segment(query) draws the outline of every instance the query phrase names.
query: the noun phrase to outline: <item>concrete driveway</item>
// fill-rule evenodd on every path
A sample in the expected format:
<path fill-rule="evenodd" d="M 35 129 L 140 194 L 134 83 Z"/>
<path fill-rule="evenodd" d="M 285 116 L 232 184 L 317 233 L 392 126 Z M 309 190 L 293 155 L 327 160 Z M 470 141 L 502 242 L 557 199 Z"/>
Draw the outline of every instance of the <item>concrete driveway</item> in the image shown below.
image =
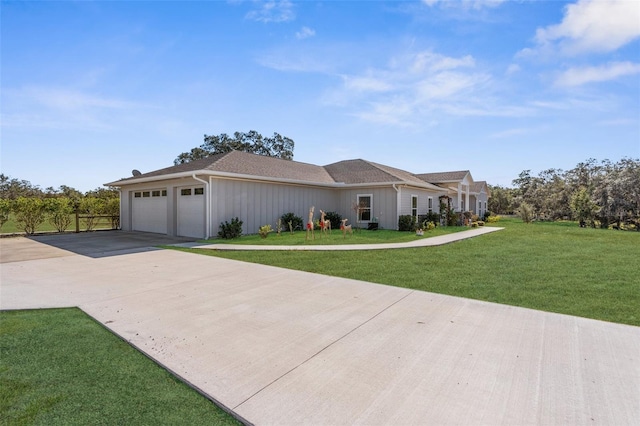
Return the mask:
<path fill-rule="evenodd" d="M 64 257 L 52 248 L 52 257 L 5 261 L 5 255 L 24 240 L 6 239 L 0 242 L 2 250 L 0 309 L 77 306 L 247 423 L 280 425 L 403 424 L 640 424 L 640 328 L 368 283 L 167 250 L 144 250 L 116 256 L 87 256 L 68 251 Z M 117 253 L 120 246 L 104 247 L 103 253 Z"/>

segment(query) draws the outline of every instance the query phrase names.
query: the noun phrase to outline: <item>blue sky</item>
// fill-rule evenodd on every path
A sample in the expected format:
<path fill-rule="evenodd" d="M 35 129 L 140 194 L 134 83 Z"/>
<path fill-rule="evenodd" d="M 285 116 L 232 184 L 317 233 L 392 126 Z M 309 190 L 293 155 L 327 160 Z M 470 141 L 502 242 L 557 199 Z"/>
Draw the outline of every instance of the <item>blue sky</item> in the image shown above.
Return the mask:
<path fill-rule="evenodd" d="M 255 130 L 266 136 L 276 132 L 295 140 L 294 160 L 323 165 L 346 159 L 361 158 L 418 173 L 470 169 L 474 179 L 507 186 L 525 168 L 535 174 L 549 168 L 569 169 L 589 158 L 617 160 L 624 157 L 640 158 L 640 4 L 636 1 L 422 1 L 408 2 L 357 1 L 100 2 L 1 2 L 1 171 L 44 187 L 66 185 L 85 191 L 130 175 L 133 168 L 144 172 L 170 166 L 177 155 L 203 143 L 203 135 Z"/>

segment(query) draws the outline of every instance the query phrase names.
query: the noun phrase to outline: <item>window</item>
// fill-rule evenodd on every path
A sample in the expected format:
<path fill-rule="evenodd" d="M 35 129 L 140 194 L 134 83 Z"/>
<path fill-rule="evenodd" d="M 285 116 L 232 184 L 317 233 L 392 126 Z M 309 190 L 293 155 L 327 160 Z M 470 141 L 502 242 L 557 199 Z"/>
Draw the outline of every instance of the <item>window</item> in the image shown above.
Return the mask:
<path fill-rule="evenodd" d="M 135 198 L 140 198 L 141 196 L 141 192 L 135 192 L 134 195 Z"/>
<path fill-rule="evenodd" d="M 417 218 L 418 214 L 418 198 L 416 195 L 412 195 L 411 200 L 411 215 L 415 218 Z"/>
<path fill-rule="evenodd" d="M 161 192 L 161 196 L 167 196 L 167 190 L 162 190 Z"/>
<path fill-rule="evenodd" d="M 433 199 L 434 198 L 430 197 L 428 199 L 428 212 L 431 213 L 433 212 Z"/>
<path fill-rule="evenodd" d="M 463 211 L 464 213 L 465 209 L 465 201 L 463 200 L 461 200 L 461 211 Z"/>
<path fill-rule="evenodd" d="M 146 197 L 150 197 L 150 192 L 148 191 L 144 191 L 142 194 L 142 196 L 146 198 Z"/>
<path fill-rule="evenodd" d="M 190 196 L 192 192 L 191 188 L 187 188 L 185 189 L 181 189 L 181 196 Z"/>
<path fill-rule="evenodd" d="M 158 197 L 160 196 L 160 192 L 159 190 L 155 190 L 153 191 L 152 192 L 152 197 Z"/>
<path fill-rule="evenodd" d="M 204 193 L 204 188 L 195 188 L 194 191 L 194 195 L 203 195 Z"/>
<path fill-rule="evenodd" d="M 372 195 L 358 195 L 357 197 L 358 217 L 358 221 L 364 221 L 366 222 L 371 220 L 372 214 L 371 215 L 372 209 Z"/>

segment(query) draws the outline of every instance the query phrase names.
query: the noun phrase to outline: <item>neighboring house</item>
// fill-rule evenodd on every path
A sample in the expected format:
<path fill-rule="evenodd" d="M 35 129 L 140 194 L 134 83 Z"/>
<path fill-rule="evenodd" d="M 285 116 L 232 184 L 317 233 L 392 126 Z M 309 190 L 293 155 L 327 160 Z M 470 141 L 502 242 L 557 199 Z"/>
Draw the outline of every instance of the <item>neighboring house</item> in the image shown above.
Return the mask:
<path fill-rule="evenodd" d="M 315 219 L 319 218 L 321 209 L 326 212 L 337 212 L 355 226 L 367 227 L 369 223 L 377 223 L 382 228 L 397 229 L 399 215 L 423 215 L 430 211 L 439 212 L 439 197 L 452 194 L 451 186 L 458 180 L 432 182 L 420 175 L 360 159 L 342 161 L 322 167 L 310 164 L 236 151 L 225 153 L 135 176 L 105 184 L 120 189 L 121 228 L 125 229 L 199 238 L 215 237 L 221 223 L 237 217 L 243 221 L 243 234 L 257 233 L 259 227 L 266 224 L 274 225 L 283 214 L 291 212 L 307 221 L 309 207 L 315 206 Z M 465 206 L 469 206 L 469 200 L 478 200 L 480 207 L 486 209 L 487 185 L 473 180 L 467 171 L 465 176 L 458 181 L 467 189 L 457 193 L 459 201 L 464 193 Z M 472 211 L 482 211 L 476 207 Z"/>

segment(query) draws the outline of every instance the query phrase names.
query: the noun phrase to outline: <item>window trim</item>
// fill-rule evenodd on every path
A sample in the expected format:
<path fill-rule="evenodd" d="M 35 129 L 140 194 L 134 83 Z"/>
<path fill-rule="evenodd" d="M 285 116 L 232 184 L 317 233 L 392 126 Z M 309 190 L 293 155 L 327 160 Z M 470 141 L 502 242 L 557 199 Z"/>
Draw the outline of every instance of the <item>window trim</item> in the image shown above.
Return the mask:
<path fill-rule="evenodd" d="M 419 202 L 418 195 L 412 194 L 411 197 L 411 214 L 417 221 L 418 213 L 418 208 Z M 414 206 L 415 204 L 415 208 Z"/>
<path fill-rule="evenodd" d="M 357 204 L 358 208 L 357 215 L 357 221 L 367 223 L 373 221 L 373 194 L 357 194 Z M 361 198 L 366 198 L 369 197 L 369 207 L 362 209 L 360 209 Z M 369 219 L 362 219 L 368 211 Z"/>

